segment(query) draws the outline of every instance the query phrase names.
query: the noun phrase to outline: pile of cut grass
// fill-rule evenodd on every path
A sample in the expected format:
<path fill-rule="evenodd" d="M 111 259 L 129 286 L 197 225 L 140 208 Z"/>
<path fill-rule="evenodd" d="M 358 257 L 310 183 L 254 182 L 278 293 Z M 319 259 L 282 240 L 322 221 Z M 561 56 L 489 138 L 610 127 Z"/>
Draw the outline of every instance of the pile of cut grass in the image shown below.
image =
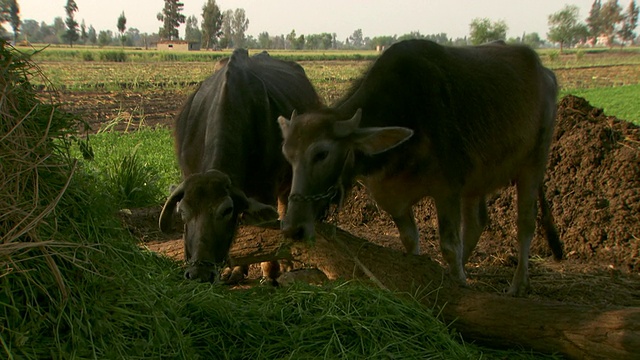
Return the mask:
<path fill-rule="evenodd" d="M 384 292 L 356 283 L 330 284 L 320 288 L 300 284 L 286 289 L 259 288 L 232 291 L 224 287 L 187 281 L 182 278 L 179 264 L 140 248 L 133 238 L 121 229 L 114 215 L 118 208 L 105 193 L 100 178 L 78 165 L 70 155 L 77 119 L 37 99 L 29 81 L 37 71 L 29 61 L 4 43 L 0 43 L 0 69 L 3 73 L 0 100 L 0 183 L 0 354 L 7 359 L 67 359 L 80 358 L 107 359 L 140 358 L 215 359 L 330 358 L 426 358 L 447 359 L 510 358 L 533 359 L 542 357 L 524 352 L 500 352 L 483 349 L 461 342 L 455 332 L 437 320 L 431 310 L 419 304 L 415 297 Z"/>

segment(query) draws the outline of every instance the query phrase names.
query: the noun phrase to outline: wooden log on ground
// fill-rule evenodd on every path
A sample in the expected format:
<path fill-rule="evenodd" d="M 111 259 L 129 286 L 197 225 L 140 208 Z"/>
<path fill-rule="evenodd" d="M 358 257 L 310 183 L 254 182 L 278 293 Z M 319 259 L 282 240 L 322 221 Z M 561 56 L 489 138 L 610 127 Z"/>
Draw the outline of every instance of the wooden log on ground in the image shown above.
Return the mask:
<path fill-rule="evenodd" d="M 242 227 L 230 255 L 238 265 L 278 259 L 289 259 L 311 264 L 321 270 L 331 279 L 370 279 L 379 286 L 397 291 L 412 292 L 421 288 L 422 300 L 426 306 L 439 308 L 445 321 L 451 322 L 467 341 L 474 341 L 490 346 L 499 348 L 519 346 L 546 353 L 560 353 L 573 359 L 638 359 L 640 352 L 640 308 L 597 309 L 588 306 L 555 302 L 543 302 L 497 294 L 484 293 L 453 285 L 440 265 L 426 256 L 405 255 L 397 251 L 376 245 L 326 224 L 317 224 L 317 238 L 314 244 L 302 243 L 293 243 L 284 239 L 277 228 L 270 229 L 250 227 Z"/>

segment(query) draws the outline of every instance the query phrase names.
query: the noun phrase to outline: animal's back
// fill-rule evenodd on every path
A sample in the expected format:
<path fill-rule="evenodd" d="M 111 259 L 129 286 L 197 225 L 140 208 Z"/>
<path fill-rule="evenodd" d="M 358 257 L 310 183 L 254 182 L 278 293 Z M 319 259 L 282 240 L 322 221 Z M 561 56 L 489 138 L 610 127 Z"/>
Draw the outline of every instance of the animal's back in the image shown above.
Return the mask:
<path fill-rule="evenodd" d="M 363 107 L 363 120 L 361 126 L 403 126 L 415 131 L 414 136 L 397 150 L 384 154 L 376 161 L 396 170 L 419 172 L 421 167 L 440 167 L 443 177 L 452 182 L 469 183 L 471 177 L 480 188 L 497 187 L 512 179 L 517 168 L 538 146 L 541 127 L 553 124 L 544 124 L 543 110 L 550 97 L 555 103 L 555 94 L 548 94 L 550 86 L 545 82 L 548 76 L 536 53 L 527 47 L 493 44 L 471 47 L 444 47 L 429 41 L 405 41 L 390 47 L 374 64 L 363 79 L 340 106 L 346 114 L 355 112 L 355 107 Z M 407 162 L 407 153 L 412 154 Z"/>
<path fill-rule="evenodd" d="M 236 50 L 228 61 L 217 71 L 203 82 L 199 88 L 188 100 L 176 121 L 176 149 L 182 171 L 184 176 L 214 168 L 228 174 L 236 185 L 246 191 L 248 196 L 254 196 L 260 200 L 272 200 L 274 185 L 288 175 L 282 173 L 288 165 L 280 153 L 281 135 L 276 119 L 281 115 L 288 115 L 295 109 L 301 111 L 322 106 L 320 99 L 300 66 L 295 63 L 275 59 L 264 53 L 249 57 L 246 50 Z"/>

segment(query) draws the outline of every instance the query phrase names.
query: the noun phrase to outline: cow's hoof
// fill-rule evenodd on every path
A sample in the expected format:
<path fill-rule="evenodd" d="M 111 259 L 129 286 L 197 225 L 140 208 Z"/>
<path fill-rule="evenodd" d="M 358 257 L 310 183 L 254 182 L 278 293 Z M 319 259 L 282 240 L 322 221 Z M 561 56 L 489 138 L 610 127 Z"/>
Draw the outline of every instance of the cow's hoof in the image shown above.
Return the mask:
<path fill-rule="evenodd" d="M 273 287 L 278 287 L 279 285 L 278 281 L 275 279 L 269 277 L 265 277 L 263 276 L 260 280 L 260 285 L 264 286 Z"/>
<path fill-rule="evenodd" d="M 526 286 L 516 286 L 512 285 L 506 292 L 507 296 L 518 297 L 526 297 L 529 292 L 529 287 L 525 285 Z"/>
<path fill-rule="evenodd" d="M 235 285 L 241 282 L 245 279 L 245 275 L 240 267 L 229 268 L 225 268 L 221 274 L 220 278 L 223 283 L 229 285 Z"/>

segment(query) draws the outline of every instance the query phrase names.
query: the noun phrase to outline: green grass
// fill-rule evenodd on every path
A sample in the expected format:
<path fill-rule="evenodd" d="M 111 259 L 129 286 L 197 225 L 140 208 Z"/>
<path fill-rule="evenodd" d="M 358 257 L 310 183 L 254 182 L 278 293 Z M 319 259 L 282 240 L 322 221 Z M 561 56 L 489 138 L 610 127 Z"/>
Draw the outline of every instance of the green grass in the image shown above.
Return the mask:
<path fill-rule="evenodd" d="M 640 126 L 640 84 L 631 85 L 615 87 L 567 90 L 562 92 L 561 96 L 568 94 L 579 96 L 586 99 L 594 106 L 604 109 L 605 114 L 615 116 L 620 119 L 626 120 L 634 123 Z"/>
<path fill-rule="evenodd" d="M 82 163 L 84 170 L 96 176 L 103 185 L 103 189 L 108 192 L 116 203 L 123 207 L 141 207 L 162 203 L 172 184 L 178 184 L 181 180 L 179 171 L 174 153 L 172 131 L 165 128 L 152 129 L 144 126 L 139 130 L 125 134 L 118 132 L 105 132 L 90 136 L 90 141 L 94 154 L 94 160 L 86 160 Z M 80 159 L 80 150 L 75 149 L 74 155 Z"/>
<path fill-rule="evenodd" d="M 30 54 L 36 49 L 45 49 L 33 59 L 37 61 L 75 62 L 107 61 L 125 62 L 214 62 L 231 54 L 233 50 L 227 49 L 220 51 L 167 51 L 152 49 L 110 47 L 102 48 L 92 46 L 58 47 L 43 45 L 34 45 L 34 48 L 28 47 L 18 47 L 19 50 Z M 372 60 L 380 54 L 373 50 L 268 50 L 271 56 L 286 60 L 303 61 L 366 60 Z M 264 51 L 260 49 L 249 49 L 250 55 Z"/>

